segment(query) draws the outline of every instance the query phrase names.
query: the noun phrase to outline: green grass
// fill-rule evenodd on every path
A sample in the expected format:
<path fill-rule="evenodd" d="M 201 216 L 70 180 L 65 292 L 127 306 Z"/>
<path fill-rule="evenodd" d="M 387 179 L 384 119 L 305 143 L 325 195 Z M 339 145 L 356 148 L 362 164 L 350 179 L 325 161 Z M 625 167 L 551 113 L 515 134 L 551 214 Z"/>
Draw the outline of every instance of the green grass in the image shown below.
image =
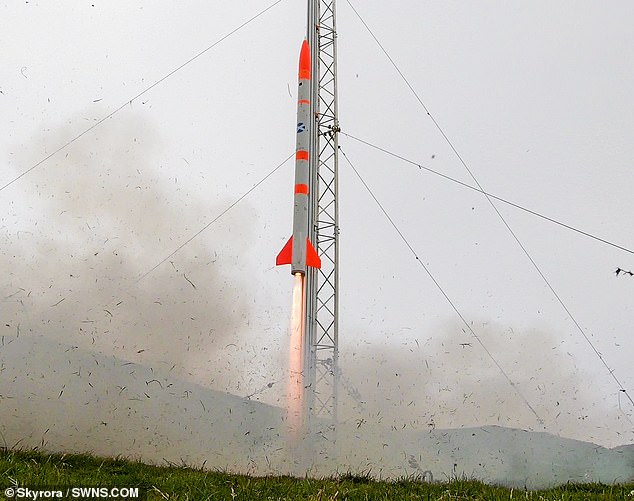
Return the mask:
<path fill-rule="evenodd" d="M 139 487 L 144 499 L 153 500 L 362 500 L 557 500 L 634 500 L 634 484 L 622 485 L 589 484 L 585 485 L 567 485 L 544 491 L 513 490 L 460 478 L 447 483 L 426 483 L 412 479 L 403 479 L 391 482 L 373 480 L 368 476 L 343 475 L 337 478 L 319 479 L 281 477 L 252 477 L 178 466 L 159 467 L 122 459 L 108 459 L 76 454 L 52 455 L 34 451 L 14 451 L 0 450 L 0 499 L 6 499 L 3 493 L 5 488 L 17 485 L 32 489 L 84 487 Z"/>

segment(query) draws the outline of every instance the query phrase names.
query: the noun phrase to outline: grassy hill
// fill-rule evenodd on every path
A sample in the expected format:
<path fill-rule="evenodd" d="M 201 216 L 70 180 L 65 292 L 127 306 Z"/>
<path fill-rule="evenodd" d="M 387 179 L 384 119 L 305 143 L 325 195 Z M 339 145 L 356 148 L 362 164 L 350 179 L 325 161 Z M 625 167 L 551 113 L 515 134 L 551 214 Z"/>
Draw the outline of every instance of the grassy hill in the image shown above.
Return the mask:
<path fill-rule="evenodd" d="M 440 480 L 461 476 L 516 488 L 538 489 L 560 484 L 596 482 L 610 484 L 634 481 L 634 446 L 627 445 L 612 449 L 549 434 L 492 426 L 451 429 L 392 429 L 360 422 L 341 423 L 336 443 L 328 434 L 313 433 L 304 448 L 290 452 L 283 409 L 187 382 L 172 375 L 168 369 L 147 366 L 57 343 L 46 338 L 22 336 L 4 344 L 0 353 L 0 447 L 94 454 L 107 457 L 122 455 L 157 464 L 185 464 L 258 476 L 310 473 L 311 477 L 324 477 L 343 472 L 369 473 L 379 478 L 396 479 L 418 475 Z M 275 385 L 271 391 L 281 391 Z"/>
<path fill-rule="evenodd" d="M 387 482 L 374 480 L 367 476 L 344 475 L 327 479 L 298 479 L 290 477 L 252 477 L 173 465 L 162 467 L 120 459 L 108 459 L 85 455 L 49 455 L 34 451 L 13 451 L 1 450 L 0 455 L 0 499 L 8 499 L 4 493 L 6 488 L 27 487 L 32 490 L 47 488 L 65 490 L 75 487 L 138 488 L 142 498 L 150 500 L 351 500 L 395 499 L 400 500 L 438 500 L 442 499 L 479 500 L 507 500 L 515 498 L 541 500 L 575 500 L 579 499 L 620 500 L 634 499 L 634 484 L 612 485 L 592 484 L 563 486 L 543 491 L 530 491 L 491 486 L 475 481 L 458 479 L 445 483 L 426 483 L 413 478 Z"/>

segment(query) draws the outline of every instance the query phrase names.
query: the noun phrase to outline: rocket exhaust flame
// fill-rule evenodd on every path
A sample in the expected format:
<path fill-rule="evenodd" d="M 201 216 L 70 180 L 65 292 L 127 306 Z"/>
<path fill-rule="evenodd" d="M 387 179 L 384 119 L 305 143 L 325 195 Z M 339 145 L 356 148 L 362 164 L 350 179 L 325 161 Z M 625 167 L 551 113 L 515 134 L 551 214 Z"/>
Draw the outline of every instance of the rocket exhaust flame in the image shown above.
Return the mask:
<path fill-rule="evenodd" d="M 287 417 L 289 429 L 289 436 L 292 441 L 296 441 L 299 437 L 303 423 L 303 378 L 302 374 L 303 354 L 304 323 L 305 285 L 304 276 L 300 273 L 294 274 L 294 284 L 292 302 L 290 333 L 289 366 L 289 380 L 287 410 Z"/>

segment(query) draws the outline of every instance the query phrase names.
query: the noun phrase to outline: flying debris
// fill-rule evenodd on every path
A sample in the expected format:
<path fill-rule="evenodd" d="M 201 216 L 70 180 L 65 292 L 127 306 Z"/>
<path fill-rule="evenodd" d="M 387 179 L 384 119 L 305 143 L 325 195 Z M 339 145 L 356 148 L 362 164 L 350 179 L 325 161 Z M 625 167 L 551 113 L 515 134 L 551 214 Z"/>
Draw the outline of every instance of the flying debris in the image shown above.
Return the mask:
<path fill-rule="evenodd" d="M 621 273 L 625 275 L 627 275 L 634 276 L 634 273 L 631 271 L 627 271 L 618 267 L 615 271 L 616 276 L 618 277 Z"/>
<path fill-rule="evenodd" d="M 308 41 L 304 40 L 301 48 L 299 66 L 296 154 L 294 195 L 293 234 L 276 258 L 276 266 L 291 264 L 291 274 L 301 273 L 305 277 L 308 266 L 316 268 L 321 268 L 321 261 L 313 245 L 308 237 L 308 204 L 310 188 L 309 183 L 310 156 L 309 143 L 314 122 L 310 117 L 311 57 Z"/>

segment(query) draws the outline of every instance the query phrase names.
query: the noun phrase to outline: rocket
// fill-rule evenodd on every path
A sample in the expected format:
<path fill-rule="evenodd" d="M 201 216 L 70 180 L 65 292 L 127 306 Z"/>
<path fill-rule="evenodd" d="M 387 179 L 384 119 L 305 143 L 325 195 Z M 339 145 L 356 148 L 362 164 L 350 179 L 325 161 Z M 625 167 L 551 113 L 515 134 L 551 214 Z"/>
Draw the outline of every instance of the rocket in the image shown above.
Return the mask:
<path fill-rule="evenodd" d="M 299 72 L 295 169 L 293 228 L 292 235 L 277 257 L 275 265 L 291 264 L 291 274 L 300 274 L 305 277 L 308 267 L 320 268 L 322 262 L 308 236 L 308 206 L 310 186 L 309 182 L 310 156 L 309 148 L 310 132 L 315 123 L 310 116 L 311 82 L 311 57 L 309 43 L 304 39 L 301 49 L 299 63 Z"/>

